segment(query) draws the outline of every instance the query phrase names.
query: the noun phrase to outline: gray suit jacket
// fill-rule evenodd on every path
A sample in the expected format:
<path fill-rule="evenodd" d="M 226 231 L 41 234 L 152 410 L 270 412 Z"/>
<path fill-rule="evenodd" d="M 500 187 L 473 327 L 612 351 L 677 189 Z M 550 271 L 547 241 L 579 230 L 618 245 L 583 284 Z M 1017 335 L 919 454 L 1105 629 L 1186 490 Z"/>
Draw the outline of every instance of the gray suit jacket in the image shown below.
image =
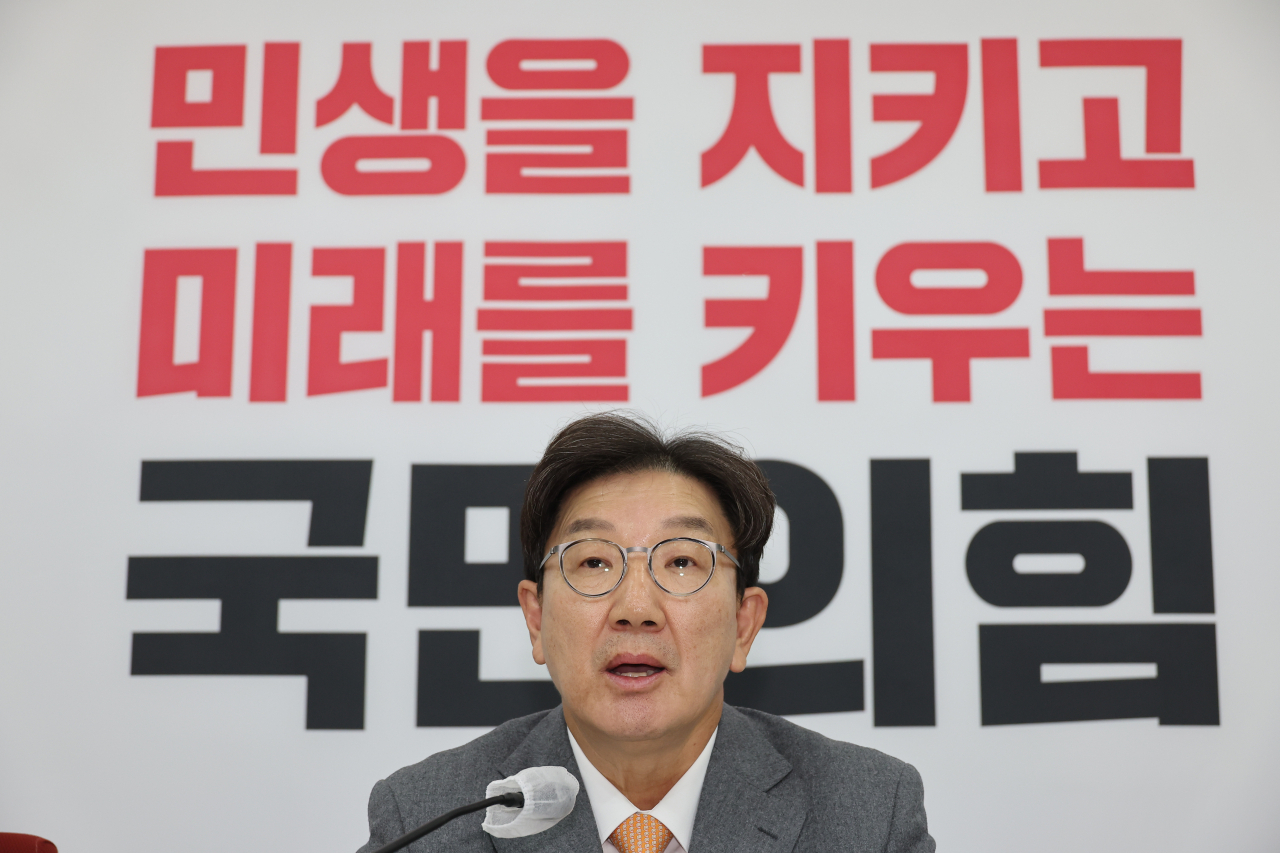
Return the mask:
<path fill-rule="evenodd" d="M 912 766 L 874 750 L 826 738 L 771 714 L 725 705 L 704 783 L 690 845 L 691 853 L 788 853 L 792 851 L 847 851 L 857 853 L 932 853 L 936 847 L 927 830 L 921 777 Z M 476 740 L 402 769 L 374 785 L 369 804 L 370 840 L 359 853 L 367 853 L 449 810 L 482 799 L 487 784 L 531 766 L 560 765 L 582 779 L 569 743 L 561 708 L 509 721 Z M 592 811 L 584 789 L 570 815 L 545 833 L 516 839 L 494 838 L 481 830 L 484 812 L 463 816 L 408 847 L 410 853 L 434 851 L 600 853 L 601 848 Z"/>

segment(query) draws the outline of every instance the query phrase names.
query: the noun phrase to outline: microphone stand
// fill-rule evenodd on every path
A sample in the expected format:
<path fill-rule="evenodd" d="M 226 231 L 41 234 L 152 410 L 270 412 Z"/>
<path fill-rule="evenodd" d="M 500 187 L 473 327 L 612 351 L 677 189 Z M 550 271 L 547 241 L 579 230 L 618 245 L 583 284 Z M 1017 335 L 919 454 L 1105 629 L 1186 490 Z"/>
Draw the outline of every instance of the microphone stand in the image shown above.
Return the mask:
<path fill-rule="evenodd" d="M 373 853 L 391 853 L 404 847 L 460 816 L 481 810 L 493 805 L 501 805 L 520 808 L 524 806 L 524 794 L 516 792 L 491 797 L 472 804 L 459 807 L 407 833 L 378 849 Z"/>

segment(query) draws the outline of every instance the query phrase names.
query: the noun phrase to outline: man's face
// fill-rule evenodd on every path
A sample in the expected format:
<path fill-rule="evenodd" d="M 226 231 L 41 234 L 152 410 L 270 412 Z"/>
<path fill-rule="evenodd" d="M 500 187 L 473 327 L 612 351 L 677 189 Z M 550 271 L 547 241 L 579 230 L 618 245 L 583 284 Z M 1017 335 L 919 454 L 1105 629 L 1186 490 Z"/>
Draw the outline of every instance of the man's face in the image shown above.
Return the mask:
<path fill-rule="evenodd" d="M 546 664 L 560 693 L 571 729 L 619 740 L 649 740 L 684 736 L 703 724 L 714 725 L 719 718 L 724 678 L 729 670 L 740 671 L 763 620 L 768 598 L 758 587 L 750 588 L 739 603 L 736 591 L 736 568 L 721 555 L 709 584 L 693 595 L 678 598 L 660 589 L 649 574 L 644 554 L 629 554 L 628 570 L 619 587 L 601 598 L 586 598 L 569 587 L 560 573 L 556 556 L 546 563 L 542 596 L 531 581 L 521 582 L 520 598 L 537 662 Z M 702 482 L 660 470 L 604 477 L 585 484 L 568 494 L 546 547 L 582 538 L 603 538 L 627 547 L 649 546 L 673 537 L 690 537 L 722 543 L 737 557 L 730 528 L 714 494 Z"/>

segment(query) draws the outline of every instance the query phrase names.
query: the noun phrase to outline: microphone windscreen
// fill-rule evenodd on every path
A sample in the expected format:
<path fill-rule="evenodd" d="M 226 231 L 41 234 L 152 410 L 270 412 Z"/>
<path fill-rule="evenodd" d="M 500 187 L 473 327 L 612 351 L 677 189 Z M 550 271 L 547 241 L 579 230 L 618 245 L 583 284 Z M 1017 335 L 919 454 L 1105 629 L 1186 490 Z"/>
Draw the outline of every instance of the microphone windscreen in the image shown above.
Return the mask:
<path fill-rule="evenodd" d="M 559 766 L 529 767 L 510 777 L 490 783 L 486 790 L 486 798 L 519 791 L 524 797 L 524 806 L 520 808 L 504 806 L 489 806 L 482 828 L 491 835 L 506 838 L 520 837 L 535 834 L 551 828 L 572 811 L 579 791 L 579 782 L 568 770 Z"/>

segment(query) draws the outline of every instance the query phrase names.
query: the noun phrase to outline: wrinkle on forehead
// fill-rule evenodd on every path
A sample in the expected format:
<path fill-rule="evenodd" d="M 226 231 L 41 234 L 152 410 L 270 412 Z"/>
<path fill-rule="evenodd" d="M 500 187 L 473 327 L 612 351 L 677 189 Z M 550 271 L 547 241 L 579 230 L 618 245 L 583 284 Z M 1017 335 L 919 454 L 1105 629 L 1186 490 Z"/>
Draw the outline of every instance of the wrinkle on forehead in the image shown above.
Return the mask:
<path fill-rule="evenodd" d="M 659 470 L 608 475 L 582 484 L 567 495 L 560 509 L 560 521 L 552 532 L 555 542 L 564 542 L 578 537 L 604 534 L 599 538 L 616 538 L 622 535 L 637 535 L 647 538 L 656 537 L 646 544 L 655 544 L 657 539 L 684 536 L 714 538 L 731 547 L 732 532 L 717 496 L 702 482 L 687 475 Z M 630 531 L 637 503 L 655 511 L 643 525 L 647 532 Z M 629 529 L 625 533 L 619 524 Z"/>
<path fill-rule="evenodd" d="M 571 536 L 578 533 L 587 532 L 599 532 L 603 531 L 616 532 L 616 527 L 610 522 L 601 518 L 589 517 L 577 519 L 572 522 L 565 528 L 564 535 Z"/>
<path fill-rule="evenodd" d="M 715 529 L 709 520 L 700 516 L 679 516 L 669 518 L 662 523 L 664 528 L 675 530 L 691 530 L 700 532 L 710 535 L 715 535 Z"/>
<path fill-rule="evenodd" d="M 675 516 L 662 521 L 661 528 L 673 531 L 694 531 L 710 535 L 715 535 L 715 528 L 709 520 L 701 516 Z M 604 532 L 616 532 L 617 528 L 614 524 L 604 519 L 593 517 L 575 519 L 565 528 L 564 535 L 571 536 L 581 533 Z"/>

